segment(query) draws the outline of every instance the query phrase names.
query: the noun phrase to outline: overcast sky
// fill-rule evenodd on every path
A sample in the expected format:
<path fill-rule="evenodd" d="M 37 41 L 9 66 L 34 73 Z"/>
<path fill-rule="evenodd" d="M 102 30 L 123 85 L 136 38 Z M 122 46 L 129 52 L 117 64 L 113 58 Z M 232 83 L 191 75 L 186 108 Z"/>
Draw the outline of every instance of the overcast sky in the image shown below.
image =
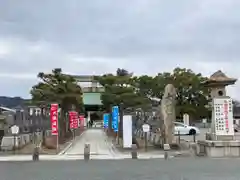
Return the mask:
<path fill-rule="evenodd" d="M 29 97 L 29 89 L 37 82 L 36 75 L 40 70 L 46 72 L 56 67 L 62 68 L 65 72 L 84 75 L 114 72 L 118 67 L 127 69 L 137 74 L 147 74 L 152 75 L 164 71 L 170 71 L 177 66 L 190 68 L 207 76 L 220 69 L 229 76 L 240 78 L 240 0 L 234 0 L 108 0 L 0 0 L 0 80 L 1 84 L 0 95 Z M 229 94 L 236 98 L 240 99 L 240 83 L 238 83 L 229 90 Z"/>

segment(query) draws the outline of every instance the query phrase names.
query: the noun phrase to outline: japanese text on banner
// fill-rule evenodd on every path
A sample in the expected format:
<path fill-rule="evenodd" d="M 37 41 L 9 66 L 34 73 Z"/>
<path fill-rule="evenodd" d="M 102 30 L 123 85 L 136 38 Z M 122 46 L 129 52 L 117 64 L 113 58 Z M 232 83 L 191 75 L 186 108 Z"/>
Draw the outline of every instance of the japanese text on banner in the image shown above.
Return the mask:
<path fill-rule="evenodd" d="M 114 132 L 118 132 L 118 124 L 119 110 L 118 106 L 113 106 L 112 113 L 112 127 L 114 131 Z"/>
<path fill-rule="evenodd" d="M 50 116 L 51 124 L 52 135 L 58 135 L 58 104 L 51 104 L 50 112 Z"/>
<path fill-rule="evenodd" d="M 69 114 L 69 119 L 70 129 L 74 129 L 78 128 L 78 113 L 75 111 L 70 111 Z"/>
<path fill-rule="evenodd" d="M 104 128 L 108 128 L 109 118 L 109 114 L 107 113 L 106 112 L 103 116 L 103 118 Z"/>

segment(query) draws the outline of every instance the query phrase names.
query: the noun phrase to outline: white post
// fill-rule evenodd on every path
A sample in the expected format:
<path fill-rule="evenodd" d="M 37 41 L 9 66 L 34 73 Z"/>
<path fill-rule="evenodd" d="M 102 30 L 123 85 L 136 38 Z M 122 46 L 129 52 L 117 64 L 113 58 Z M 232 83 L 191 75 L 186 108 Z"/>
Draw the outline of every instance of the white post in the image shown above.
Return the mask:
<path fill-rule="evenodd" d="M 185 113 L 183 116 L 183 118 L 184 124 L 189 125 L 189 115 Z"/>
<path fill-rule="evenodd" d="M 56 151 L 58 155 L 59 145 L 59 132 L 60 134 L 59 127 L 59 118 L 58 116 L 57 123 L 57 128 L 58 132 L 56 136 L 57 140 L 56 141 Z"/>

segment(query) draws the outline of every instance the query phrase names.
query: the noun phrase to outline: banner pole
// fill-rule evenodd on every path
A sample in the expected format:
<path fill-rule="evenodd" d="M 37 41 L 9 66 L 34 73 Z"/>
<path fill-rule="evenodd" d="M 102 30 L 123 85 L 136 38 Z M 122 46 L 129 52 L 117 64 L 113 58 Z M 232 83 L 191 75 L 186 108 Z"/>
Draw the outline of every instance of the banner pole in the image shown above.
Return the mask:
<path fill-rule="evenodd" d="M 56 134 L 56 154 L 58 154 L 58 150 L 59 138 L 59 127 L 58 120 L 59 116 L 57 119 L 57 130 L 58 130 Z"/>

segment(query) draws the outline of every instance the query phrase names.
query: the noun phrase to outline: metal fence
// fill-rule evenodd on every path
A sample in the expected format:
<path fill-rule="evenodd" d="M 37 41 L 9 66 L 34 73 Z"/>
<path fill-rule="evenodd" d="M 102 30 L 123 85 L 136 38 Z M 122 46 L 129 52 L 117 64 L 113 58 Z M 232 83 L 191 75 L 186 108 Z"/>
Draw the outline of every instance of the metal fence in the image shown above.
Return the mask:
<path fill-rule="evenodd" d="M 31 111 L 28 109 L 17 109 L 16 112 L 12 112 L 8 111 L 2 113 L 2 114 L 5 118 L 5 120 L 4 125 L 2 130 L 4 130 L 4 135 L 11 135 L 10 127 L 14 125 L 17 125 L 19 128 L 19 133 L 21 134 L 37 132 L 50 129 L 50 121 L 49 114 L 46 110 L 42 110 L 41 112 L 35 110 Z"/>
<path fill-rule="evenodd" d="M 32 111 L 29 109 L 26 109 L 22 110 L 18 110 L 16 111 L 15 120 L 15 125 L 19 126 L 20 128 L 20 133 L 31 133 L 43 131 L 51 129 L 50 128 L 50 119 L 48 111 L 45 109 L 41 109 L 41 111 L 34 109 Z"/>
<path fill-rule="evenodd" d="M 11 132 L 11 126 L 16 125 L 19 127 L 19 132 L 17 136 L 17 142 L 19 146 L 23 146 L 28 143 L 30 142 L 34 143 L 38 140 L 42 140 L 45 136 L 49 136 L 50 125 L 50 121 L 49 112 L 47 109 L 36 109 L 24 108 L 26 109 L 16 109 L 16 111 L 8 111 L 2 112 L 2 115 L 6 117 L 5 118 L 4 127 L 2 131 L 4 131 L 4 136 L 0 137 L 0 140 L 1 150 L 7 150 L 11 147 L 5 147 L 7 143 L 7 146 L 12 146 L 11 144 L 13 143 L 11 137 L 13 136 Z"/>

